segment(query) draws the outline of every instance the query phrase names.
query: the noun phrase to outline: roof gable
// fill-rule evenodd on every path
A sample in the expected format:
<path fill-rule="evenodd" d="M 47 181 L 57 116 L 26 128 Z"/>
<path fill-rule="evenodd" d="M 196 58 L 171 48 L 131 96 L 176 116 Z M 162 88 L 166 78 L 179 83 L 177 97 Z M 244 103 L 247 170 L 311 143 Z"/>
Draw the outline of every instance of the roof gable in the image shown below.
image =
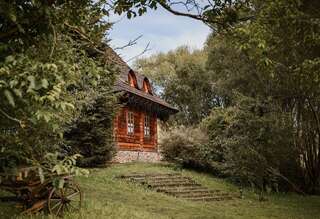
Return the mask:
<path fill-rule="evenodd" d="M 118 80 L 120 80 L 124 82 L 129 83 L 128 78 L 128 74 L 131 72 L 133 72 L 137 80 L 138 89 L 143 90 L 143 82 L 146 78 L 149 82 L 149 79 L 144 75 L 137 72 L 130 68 L 127 64 L 111 47 L 107 46 L 106 47 L 106 51 L 105 49 L 107 62 L 111 63 L 115 65 L 116 65 L 119 70 L 119 75 Z M 151 89 L 153 89 L 152 86 Z"/>
<path fill-rule="evenodd" d="M 123 91 L 140 98 L 142 98 L 149 102 L 152 102 L 156 104 L 165 111 L 168 111 L 170 114 L 178 112 L 178 110 L 157 96 L 153 95 L 153 86 L 149 83 L 149 79 L 144 75 L 132 70 L 114 50 L 108 46 L 106 46 L 106 59 L 107 63 L 114 64 L 119 70 L 119 75 L 116 81 L 114 88 L 115 91 Z M 137 87 L 130 85 L 129 74 L 134 74 L 137 83 Z M 144 83 L 148 82 L 149 92 L 146 92 L 144 88 Z"/>

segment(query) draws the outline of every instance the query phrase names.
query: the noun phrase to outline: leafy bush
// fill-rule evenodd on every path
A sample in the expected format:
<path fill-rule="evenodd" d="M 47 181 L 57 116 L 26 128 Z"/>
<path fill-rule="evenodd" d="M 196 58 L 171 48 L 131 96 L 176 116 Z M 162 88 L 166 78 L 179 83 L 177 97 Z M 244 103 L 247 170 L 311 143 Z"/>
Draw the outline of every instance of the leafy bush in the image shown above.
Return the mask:
<path fill-rule="evenodd" d="M 161 148 L 161 152 L 165 160 L 175 162 L 185 167 L 197 168 L 206 169 L 212 169 L 211 160 L 210 156 L 212 153 L 207 136 L 205 131 L 197 127 L 192 127 L 178 126 L 170 129 L 166 131 L 160 136 L 159 141 Z"/>
<path fill-rule="evenodd" d="M 268 186 L 277 190 L 280 182 L 293 185 L 292 181 L 296 180 L 297 169 L 299 160 L 297 151 L 293 150 L 293 132 L 286 115 L 279 115 L 276 109 L 272 107 L 268 102 L 242 96 L 238 96 L 237 104 L 232 107 L 214 109 L 211 114 L 203 123 L 208 131 L 212 149 L 216 155 L 215 157 L 216 161 L 224 164 L 225 166 L 223 173 L 240 183 L 254 185 L 260 189 L 264 189 Z"/>
<path fill-rule="evenodd" d="M 81 117 L 76 121 L 71 129 L 65 136 L 68 142 L 71 147 L 69 153 L 80 153 L 83 157 L 79 160 L 78 165 L 82 166 L 91 167 L 104 164 L 111 159 L 115 151 L 113 139 L 113 118 L 115 110 L 115 98 L 112 96 L 108 96 L 104 97 L 101 97 L 96 100 L 85 108 Z"/>
<path fill-rule="evenodd" d="M 253 186 L 262 190 L 269 188 L 274 190 L 283 189 L 293 189 L 300 191 L 297 185 L 299 182 L 299 171 L 298 173 L 299 159 L 298 152 L 293 149 L 293 137 L 292 124 L 289 123 L 286 115 L 279 115 L 278 111 L 270 105 L 268 101 L 261 101 L 256 99 L 243 96 L 238 96 L 235 106 L 226 108 L 215 108 L 209 117 L 204 120 L 199 128 L 186 127 L 182 126 L 173 128 L 166 132 L 160 140 L 161 147 L 163 156 L 166 160 L 175 162 L 186 167 L 197 168 L 210 172 L 218 176 L 227 177 L 233 181 L 240 184 Z"/>

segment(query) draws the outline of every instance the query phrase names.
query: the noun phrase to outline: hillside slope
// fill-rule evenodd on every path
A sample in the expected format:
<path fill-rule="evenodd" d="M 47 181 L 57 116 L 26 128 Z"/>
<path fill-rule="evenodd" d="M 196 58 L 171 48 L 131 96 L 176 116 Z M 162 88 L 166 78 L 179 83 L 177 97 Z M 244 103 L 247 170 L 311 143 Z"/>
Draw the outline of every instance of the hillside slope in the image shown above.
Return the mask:
<path fill-rule="evenodd" d="M 166 165 L 134 163 L 136 164 L 114 165 L 105 169 L 97 169 L 91 170 L 91 174 L 89 178 L 81 177 L 78 180 L 85 193 L 85 205 L 82 211 L 78 214 L 74 213 L 66 216 L 65 218 L 86 218 L 91 219 L 114 218 L 118 219 L 125 218 L 143 218 L 150 219 L 155 218 L 159 219 L 166 218 L 206 218 L 210 219 L 217 218 L 221 219 L 226 218 L 281 218 L 285 219 L 292 218 L 296 219 L 308 218 L 312 219 L 316 218 L 320 218 L 320 197 L 312 196 L 304 197 L 293 194 L 275 194 L 267 196 L 268 201 L 262 202 L 258 202 L 258 196 L 249 191 L 244 191 L 244 199 L 237 199 L 221 201 L 203 202 L 197 202 L 180 199 L 150 190 L 138 184 L 130 183 L 124 180 L 118 179 L 115 177 L 124 174 L 129 174 L 134 172 L 155 173 L 172 173 L 176 172 L 173 167 Z M 232 193 L 239 193 L 238 188 L 220 179 L 215 178 L 209 175 L 186 170 L 177 171 L 185 176 L 190 177 L 210 189 L 217 189 Z M 0 219 L 19 217 L 17 218 L 26 218 L 28 217 L 17 216 L 17 211 L 12 204 L 0 203 Z M 30 218 L 54 218 L 40 214 Z"/>

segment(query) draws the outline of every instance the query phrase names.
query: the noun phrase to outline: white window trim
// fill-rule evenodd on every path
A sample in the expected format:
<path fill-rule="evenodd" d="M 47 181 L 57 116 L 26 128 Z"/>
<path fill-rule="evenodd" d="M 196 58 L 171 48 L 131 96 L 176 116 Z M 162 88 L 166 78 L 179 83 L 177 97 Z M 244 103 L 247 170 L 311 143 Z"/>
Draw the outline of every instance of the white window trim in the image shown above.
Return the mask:
<path fill-rule="evenodd" d="M 127 134 L 129 135 L 133 135 L 134 133 L 134 115 L 132 111 L 128 111 L 127 114 Z"/>
<path fill-rule="evenodd" d="M 151 134 L 150 129 L 151 131 L 151 123 L 150 119 L 151 120 L 149 115 L 145 115 L 144 122 L 144 137 L 148 137 L 152 136 L 149 134 Z"/>

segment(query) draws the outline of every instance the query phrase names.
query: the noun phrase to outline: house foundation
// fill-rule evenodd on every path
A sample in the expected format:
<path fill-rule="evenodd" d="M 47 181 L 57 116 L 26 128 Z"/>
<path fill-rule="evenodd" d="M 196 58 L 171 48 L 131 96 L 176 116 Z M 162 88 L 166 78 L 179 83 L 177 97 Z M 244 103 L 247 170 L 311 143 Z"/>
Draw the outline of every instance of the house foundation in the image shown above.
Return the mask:
<path fill-rule="evenodd" d="M 139 151 L 117 151 L 117 153 L 113 160 L 114 163 L 119 163 L 136 162 L 147 162 L 156 163 L 161 161 L 162 159 L 162 158 L 161 154 L 157 152 Z"/>

